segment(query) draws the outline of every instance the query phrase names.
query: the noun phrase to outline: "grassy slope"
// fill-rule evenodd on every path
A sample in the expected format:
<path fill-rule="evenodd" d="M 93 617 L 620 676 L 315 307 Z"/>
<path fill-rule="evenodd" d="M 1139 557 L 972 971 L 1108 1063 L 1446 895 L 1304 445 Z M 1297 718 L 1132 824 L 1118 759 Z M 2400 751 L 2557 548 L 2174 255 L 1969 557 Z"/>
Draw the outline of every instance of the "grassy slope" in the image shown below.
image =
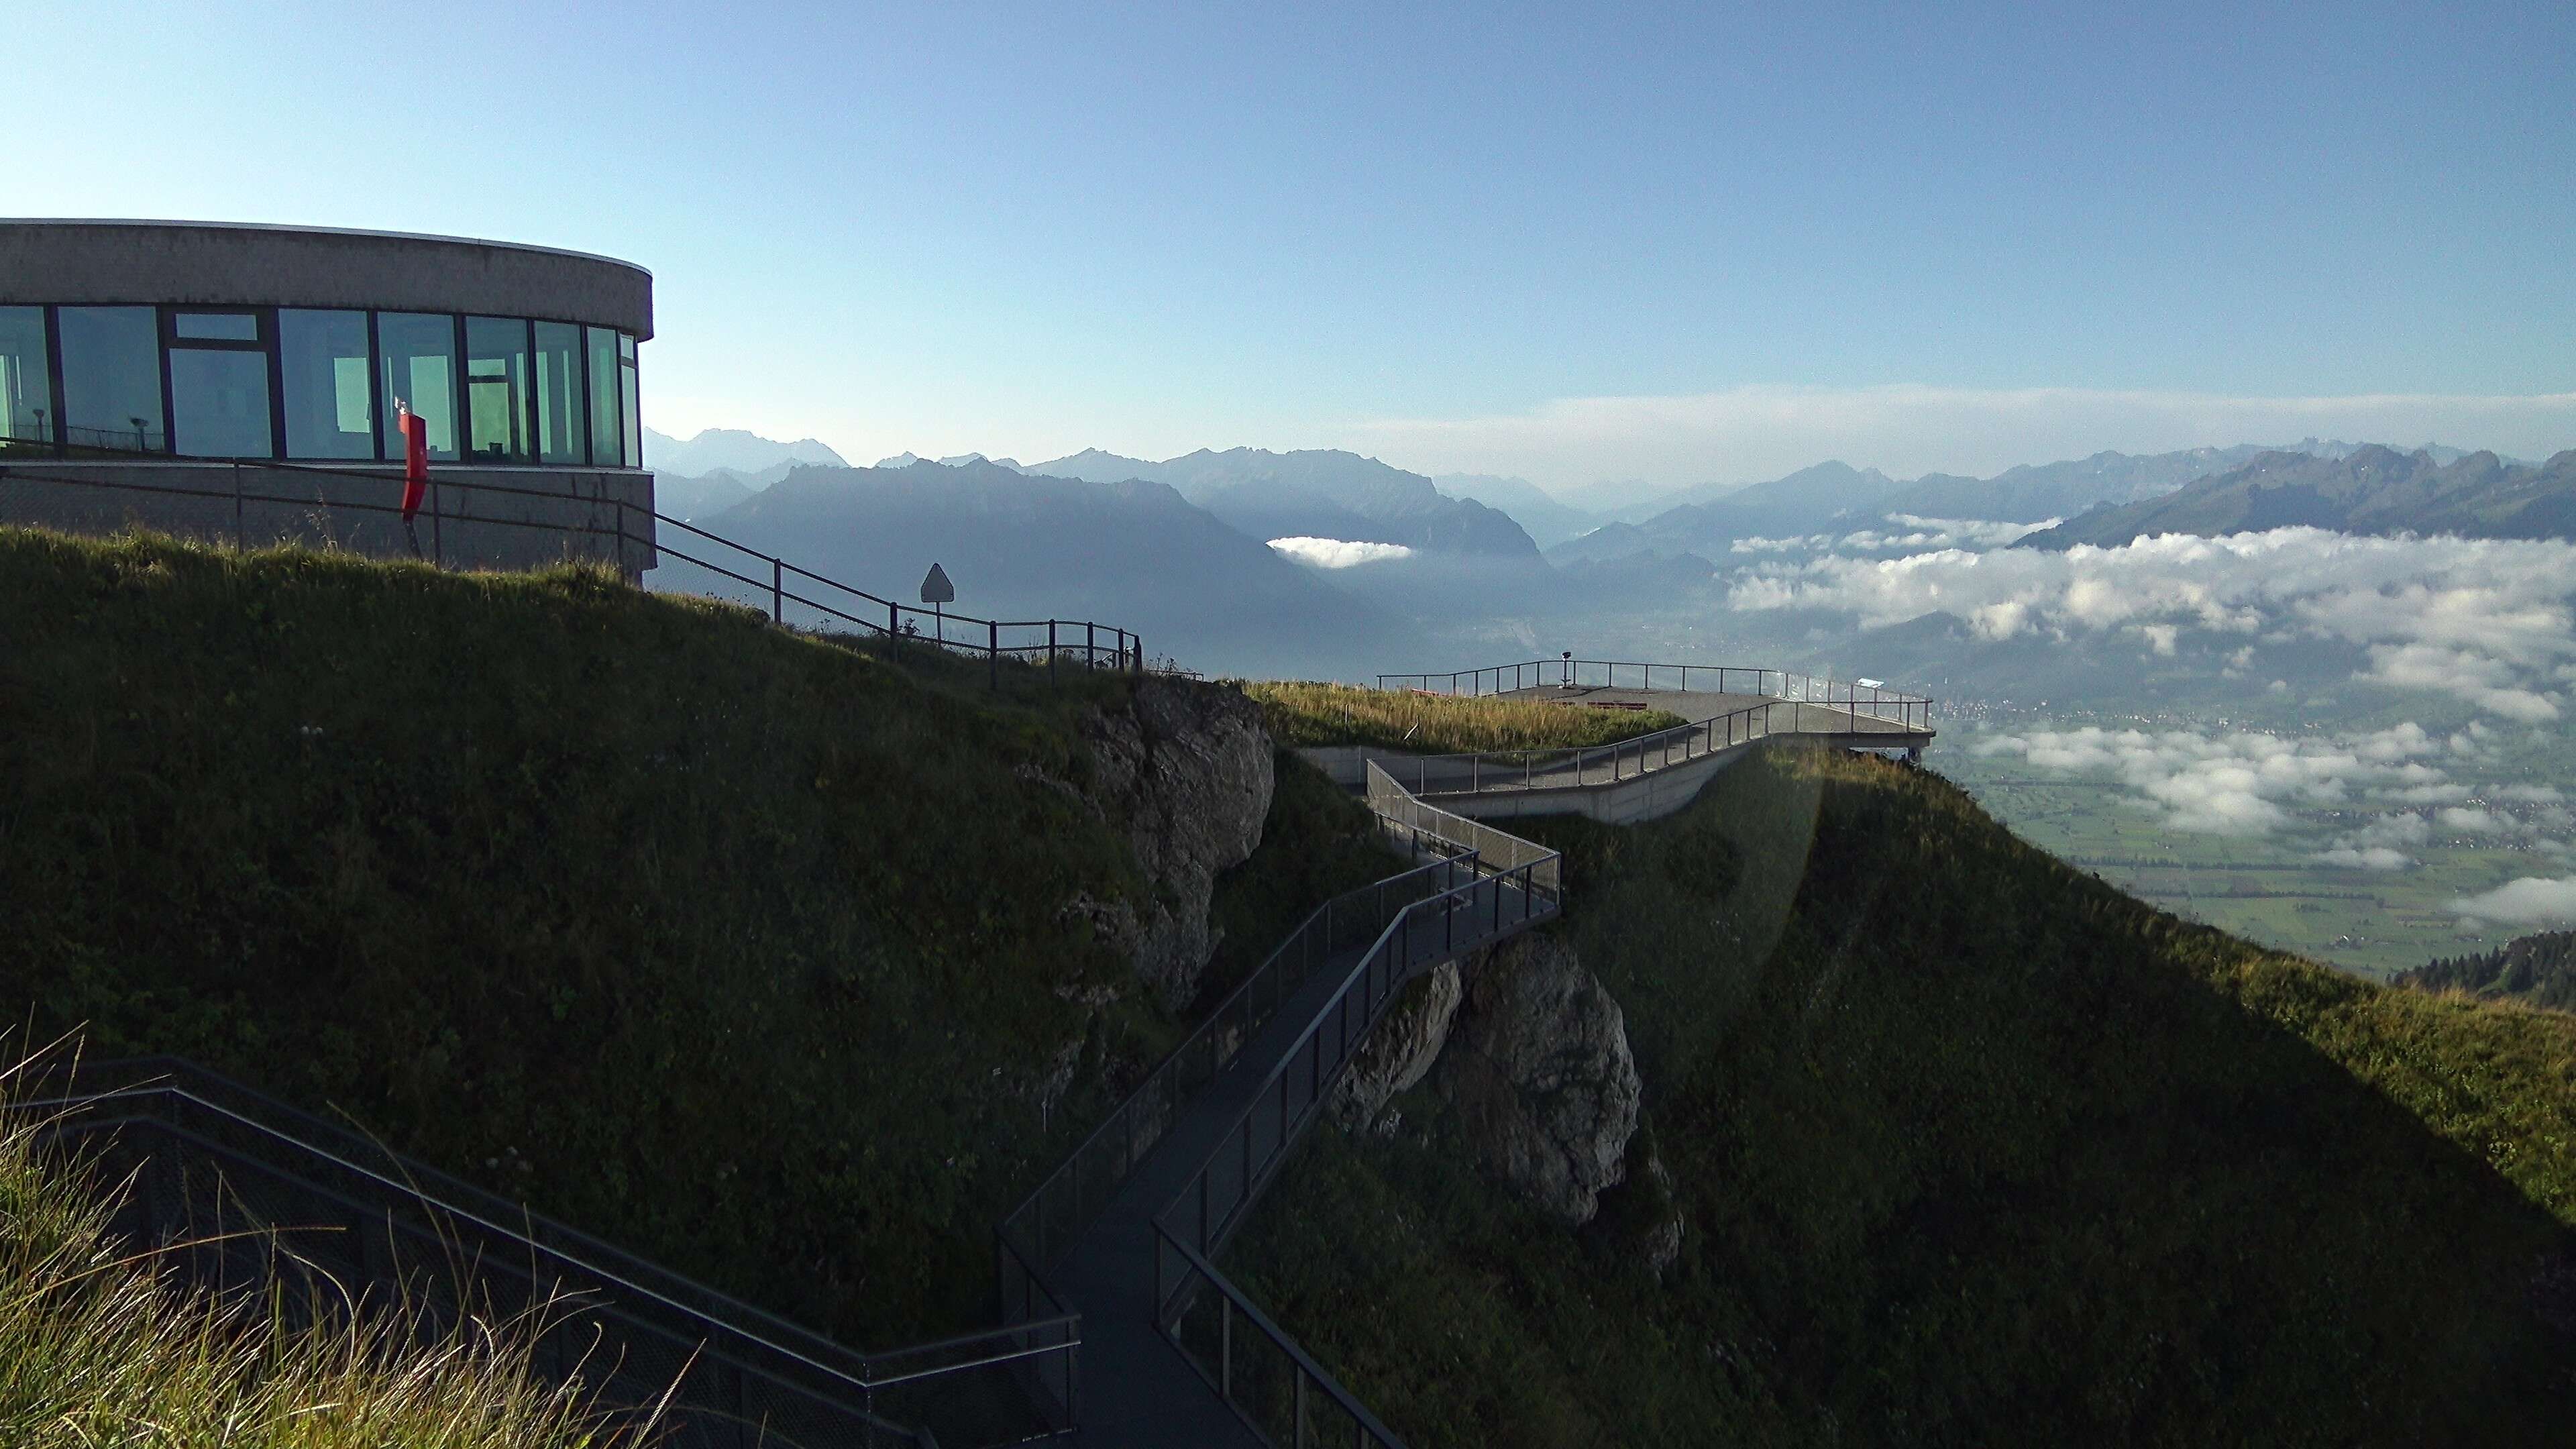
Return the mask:
<path fill-rule="evenodd" d="M 1173 1024 L 1124 1007 L 1096 1020 L 1057 988 L 1133 981 L 1126 961 L 1058 923 L 1071 895 L 1143 898 L 1122 831 L 1015 768 L 1080 780 L 1088 766 L 1071 724 L 1084 697 L 1119 698 L 1116 680 L 997 704 L 973 677 L 949 682 L 778 634 L 740 611 L 639 595 L 589 573 L 464 577 L 287 552 L 237 558 L 160 542 L 86 543 L 0 529 L 0 1013 L 46 1035 L 86 1024 L 91 1056 L 175 1051 L 313 1106 L 343 1108 L 396 1145 L 652 1258 L 865 1344 L 983 1322 L 991 1271 L 990 1226 L 1094 1117 L 1118 1075 L 1162 1050 Z M 1071 1049 L 1074 1081 L 1039 1132 L 1041 1086 Z M 1303 909 L 1290 883 L 1269 911 Z"/>
<path fill-rule="evenodd" d="M 1287 746 L 1363 745 L 1425 753 L 1453 753 L 1585 747 L 1612 743 L 1687 723 L 1665 711 L 1617 711 L 1521 700 L 1441 696 L 1322 683 L 1250 682 L 1244 690 L 1262 704 L 1273 735 Z"/>
<path fill-rule="evenodd" d="M 575 1390 L 549 1386 L 529 1371 L 530 1321 L 474 1326 L 409 1340 L 390 1323 L 289 1328 L 265 1314 L 258 1298 L 223 1303 L 159 1279 L 154 1263 L 105 1231 L 110 1204 L 91 1172 L 35 1149 L 25 1123 L 0 1131 L 0 1443 L 32 1449 L 82 1449 L 105 1444 L 227 1445 L 239 1449 L 376 1449 L 393 1444 L 462 1449 L 611 1449 L 645 1440 L 591 1412 Z"/>
<path fill-rule="evenodd" d="M 2576 1221 L 2576 1018 L 2383 989 L 2162 916 L 2021 844 L 1936 776 L 1843 757 L 1775 754 L 1722 774 L 1692 811 L 1631 832 L 1574 821 L 1525 822 L 1571 854 L 1570 937 L 1623 1005 L 1646 1085 L 1646 1140 L 1672 1168 L 1690 1229 L 1676 1274 L 1659 1286 L 1636 1266 L 1636 1236 L 1658 1208 L 1649 1187 L 1619 1189 L 1580 1234 L 1549 1228 L 1477 1179 L 1433 1082 L 1404 1100 L 1407 1128 L 1391 1141 L 1323 1135 L 1234 1252 L 1256 1294 L 1415 1445 L 1803 1443 L 2563 1443 L 2576 1327 L 2568 1222 Z"/>

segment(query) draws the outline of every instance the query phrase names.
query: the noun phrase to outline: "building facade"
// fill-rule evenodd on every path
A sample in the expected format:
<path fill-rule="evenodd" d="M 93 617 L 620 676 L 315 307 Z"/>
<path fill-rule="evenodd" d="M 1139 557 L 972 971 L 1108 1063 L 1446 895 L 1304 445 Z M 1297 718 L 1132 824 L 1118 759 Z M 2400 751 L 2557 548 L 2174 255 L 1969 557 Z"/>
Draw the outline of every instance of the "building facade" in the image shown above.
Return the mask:
<path fill-rule="evenodd" d="M 651 475 L 643 469 L 638 345 L 652 336 L 651 274 L 626 262 L 538 247 L 400 234 L 182 222 L 0 220 L 0 521 L 91 531 L 137 526 L 255 546 L 287 539 L 464 567 L 523 567 L 569 558 L 599 559 L 636 578 L 654 563 Z M 403 519 L 401 407 L 426 423 L 431 483 L 416 517 Z"/>

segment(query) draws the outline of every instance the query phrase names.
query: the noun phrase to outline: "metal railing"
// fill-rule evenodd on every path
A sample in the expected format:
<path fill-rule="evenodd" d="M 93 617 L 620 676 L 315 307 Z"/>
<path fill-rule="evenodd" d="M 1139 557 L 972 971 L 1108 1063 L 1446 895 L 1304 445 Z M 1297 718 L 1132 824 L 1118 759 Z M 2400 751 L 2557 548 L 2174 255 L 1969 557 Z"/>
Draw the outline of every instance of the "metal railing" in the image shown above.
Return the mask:
<path fill-rule="evenodd" d="M 1314 911 L 1189 1034 L 999 1226 L 1008 1283 L 1012 1259 L 1042 1293 L 1041 1277 L 1098 1219 L 1103 1208 L 1161 1138 L 1188 1099 L 1223 1071 L 1319 964 L 1374 941 L 1411 901 L 1451 888 L 1474 872 L 1461 845 L 1442 858 L 1336 896 Z"/>
<path fill-rule="evenodd" d="M 1552 893 L 1561 889 L 1559 854 L 1489 825 L 1426 804 L 1401 785 L 1374 760 L 1366 763 L 1366 800 L 1380 822 L 1418 837 L 1426 836 L 1451 842 L 1473 851 L 1480 865 L 1490 872 L 1505 873 L 1527 867 L 1532 868 L 1534 884 Z"/>
<path fill-rule="evenodd" d="M 1302 1135 L 1318 1119 L 1342 1073 L 1405 984 L 1424 969 L 1520 932 L 1559 913 L 1562 897 L 1538 878 L 1557 874 L 1553 852 L 1509 870 L 1485 869 L 1470 855 L 1449 863 L 1468 863 L 1475 878 L 1406 905 L 1368 947 L 1299 1036 L 1251 1092 L 1233 1121 L 1156 1219 L 1156 1324 L 1243 1419 L 1278 1445 L 1342 1443 L 1400 1449 L 1403 1443 L 1213 1267 L 1212 1260 L 1245 1219 Z"/>
<path fill-rule="evenodd" d="M 1634 689 L 1639 691 L 1710 692 L 1834 706 L 1928 731 L 1934 700 L 1897 689 L 1793 671 L 1754 667 L 1672 664 L 1559 658 L 1534 660 L 1446 673 L 1377 675 L 1378 687 L 1473 697 L 1536 688 Z"/>
<path fill-rule="evenodd" d="M 1613 784 L 1774 735 L 1821 734 L 1848 737 L 1886 736 L 1890 748 L 1913 742 L 1915 731 L 1897 722 L 1854 712 L 1843 706 L 1812 705 L 1795 701 L 1766 701 L 1707 719 L 1604 746 L 1436 755 L 1373 754 L 1371 761 L 1413 794 L 1435 796 L 1590 787 Z"/>
<path fill-rule="evenodd" d="M 851 633 L 901 646 L 919 645 L 986 661 L 996 685 L 1004 661 L 1045 669 L 1052 679 L 1065 667 L 1147 673 L 1147 658 L 1140 637 L 1130 630 L 1089 620 L 992 620 L 906 604 L 855 588 L 626 499 L 479 481 L 433 468 L 417 521 L 385 526 L 369 540 L 376 552 L 406 552 L 445 567 L 449 526 L 479 530 L 512 529 L 580 541 L 585 547 L 556 549 L 556 558 L 610 556 L 625 570 L 631 559 L 650 558 L 657 569 L 676 564 L 706 574 L 712 587 L 673 587 L 681 568 L 654 582 L 662 591 L 703 593 L 764 609 L 774 624 L 823 633 Z M 265 460 L 196 460 L 92 448 L 64 462 L 148 463 L 225 471 L 229 487 L 199 488 L 51 471 L 0 449 L 0 481 L 191 500 L 209 515 L 169 529 L 169 520 L 143 520 L 168 531 L 197 533 L 247 548 L 255 532 L 263 542 L 316 537 L 337 546 L 362 536 L 336 515 L 401 519 L 399 466 L 341 468 Z M 490 503 L 532 499 L 575 515 L 570 520 L 497 516 Z M 386 489 L 384 500 L 328 496 L 319 484 L 338 478 Z M 312 492 L 268 492 L 246 485 L 245 475 L 315 480 Z M 270 516 L 253 519 L 252 508 L 289 510 L 286 527 Z M 566 470 L 567 480 L 604 477 L 598 470 Z"/>
<path fill-rule="evenodd" d="M 1069 1428 L 1081 1338 L 1079 1317 L 1062 1314 L 885 1353 L 861 1353 L 662 1269 L 185 1062 L 166 1058 L 84 1065 L 40 1079 L 6 1106 L 37 1118 L 48 1137 L 95 1148 L 105 1178 L 133 1181 L 114 1228 L 169 1253 L 198 1279 L 224 1291 L 284 1282 L 326 1295 L 408 1305 L 451 1322 L 458 1313 L 538 1313 L 537 1371 L 559 1379 L 578 1372 L 610 1410 L 638 1413 L 668 1396 L 673 1442 L 689 1445 L 907 1446 L 1011 1444 Z"/>

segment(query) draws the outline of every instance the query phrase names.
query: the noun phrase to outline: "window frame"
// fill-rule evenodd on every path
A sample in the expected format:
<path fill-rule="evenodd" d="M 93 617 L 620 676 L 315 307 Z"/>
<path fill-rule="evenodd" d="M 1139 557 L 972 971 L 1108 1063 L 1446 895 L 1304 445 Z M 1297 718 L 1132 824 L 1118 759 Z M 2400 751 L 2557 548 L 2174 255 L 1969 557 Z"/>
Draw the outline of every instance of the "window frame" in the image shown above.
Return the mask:
<path fill-rule="evenodd" d="M 161 304 L 157 321 L 161 358 L 167 451 L 170 456 L 222 461 L 210 455 L 183 454 L 177 449 L 174 356 L 180 350 L 254 352 L 264 355 L 270 449 L 265 457 L 273 462 L 286 459 L 281 353 L 276 306 L 192 304 Z M 185 315 L 249 316 L 256 335 L 253 340 L 184 338 L 178 334 L 178 320 Z M 249 457 L 258 455 L 223 455 L 227 457 Z"/>
<path fill-rule="evenodd" d="M 641 471 L 640 337 L 621 328 L 564 316 L 426 311 L 399 307 L 269 303 L 251 304 L 86 301 L 74 303 L 16 303 L 40 310 L 48 379 L 47 438 L 35 445 L 67 457 L 72 447 L 62 343 L 62 309 L 138 309 L 152 312 L 160 393 L 159 426 L 162 448 L 136 452 L 136 457 L 195 458 L 177 452 L 172 355 L 182 349 L 260 353 L 268 388 L 269 461 L 319 466 L 400 463 L 385 435 L 387 412 L 383 316 L 446 317 L 451 338 L 457 459 L 433 463 L 436 467 L 484 466 L 549 470 L 567 469 Z M 373 457 L 346 459 L 295 459 L 289 455 L 280 311 L 343 311 L 364 317 Z M 470 450 L 468 317 L 518 322 L 525 332 L 527 367 L 523 424 L 528 445 L 526 459 L 479 465 Z M 574 386 L 585 416 L 577 435 L 580 461 L 545 461 L 539 390 L 534 372 L 541 323 L 574 329 Z M 590 338 L 595 331 L 615 339 L 610 353 L 616 360 L 610 384 L 616 408 L 608 414 L 618 436 L 613 456 L 599 457 L 596 371 Z M 252 316 L 259 339 L 180 338 L 177 319 L 184 314 Z M 635 438 L 628 439 L 624 400 L 630 379 L 636 382 Z M 638 463 L 624 461 L 631 440 Z"/>

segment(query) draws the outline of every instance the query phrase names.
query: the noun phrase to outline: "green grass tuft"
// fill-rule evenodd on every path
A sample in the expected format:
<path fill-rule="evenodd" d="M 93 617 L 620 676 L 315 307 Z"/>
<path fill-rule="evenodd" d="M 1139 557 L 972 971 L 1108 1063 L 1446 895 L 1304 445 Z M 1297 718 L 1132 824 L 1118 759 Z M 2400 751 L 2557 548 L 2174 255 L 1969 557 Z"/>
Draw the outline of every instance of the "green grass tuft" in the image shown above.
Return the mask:
<path fill-rule="evenodd" d="M 423 1340 L 394 1312 L 354 1321 L 333 1314 L 293 1328 L 258 1294 L 217 1300 L 105 1231 L 118 1193 L 88 1180 L 93 1174 L 35 1148 L 33 1121 L 0 1126 L 0 1443 L 32 1449 L 88 1449 L 104 1445 L 224 1445 L 231 1449 L 615 1449 L 651 1439 L 650 1425 L 618 1426 L 589 1406 L 579 1384 L 548 1385 L 531 1370 L 537 1320 L 467 1321 Z"/>

